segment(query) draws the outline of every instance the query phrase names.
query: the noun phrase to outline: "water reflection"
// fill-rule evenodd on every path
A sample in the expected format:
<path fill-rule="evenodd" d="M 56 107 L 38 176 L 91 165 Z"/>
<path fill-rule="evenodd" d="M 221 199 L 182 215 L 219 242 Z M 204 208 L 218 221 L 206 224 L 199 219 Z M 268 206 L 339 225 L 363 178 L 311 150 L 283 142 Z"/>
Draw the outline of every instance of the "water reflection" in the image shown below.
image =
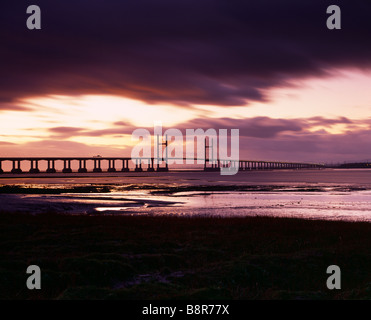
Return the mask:
<path fill-rule="evenodd" d="M 70 179 L 64 177 L 56 178 L 16 178 L 1 180 L 4 184 L 0 189 L 0 197 L 1 211 L 16 211 L 34 214 L 45 212 L 54 212 L 72 214 L 138 214 L 142 215 L 215 216 L 227 217 L 232 216 L 256 216 L 295 217 L 311 219 L 348 220 L 371 221 L 371 170 L 339 170 L 303 171 L 299 173 L 290 171 L 254 172 L 243 172 L 233 177 L 223 177 L 210 173 L 172 173 L 119 176 L 90 177 Z"/>
<path fill-rule="evenodd" d="M 197 191 L 175 192 L 159 195 L 148 190 L 105 193 L 71 193 L 56 195 L 47 195 L 1 194 L 0 199 L 3 210 L 19 211 L 35 213 L 52 211 L 75 214 L 100 214 L 111 213 L 161 215 L 198 216 L 202 215 L 227 217 L 234 216 L 257 216 L 294 217 L 312 219 L 320 219 L 361 221 L 371 221 L 371 190 L 347 191 L 338 191 L 333 188 L 326 188 L 326 191 L 316 192 L 291 191 L 287 190 L 258 192 L 250 191 Z"/>

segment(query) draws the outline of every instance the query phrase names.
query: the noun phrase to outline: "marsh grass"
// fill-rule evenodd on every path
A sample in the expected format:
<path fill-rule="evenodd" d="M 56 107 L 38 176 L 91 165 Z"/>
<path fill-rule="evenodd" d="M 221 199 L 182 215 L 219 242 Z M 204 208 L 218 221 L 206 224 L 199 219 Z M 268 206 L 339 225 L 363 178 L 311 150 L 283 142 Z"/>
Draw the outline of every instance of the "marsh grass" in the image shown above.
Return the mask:
<path fill-rule="evenodd" d="M 30 215 L 0 212 L 0 299 L 7 299 L 322 299 L 371 299 L 371 223 L 361 223 L 318 221 L 282 218 L 250 217 L 238 218 L 107 216 L 76 216 L 49 214 Z M 31 290 L 26 289 L 26 267 L 31 264 L 37 264 L 42 270 L 42 290 Z M 333 264 L 340 265 L 342 272 L 342 290 L 331 291 L 326 288 L 327 267 Z"/>

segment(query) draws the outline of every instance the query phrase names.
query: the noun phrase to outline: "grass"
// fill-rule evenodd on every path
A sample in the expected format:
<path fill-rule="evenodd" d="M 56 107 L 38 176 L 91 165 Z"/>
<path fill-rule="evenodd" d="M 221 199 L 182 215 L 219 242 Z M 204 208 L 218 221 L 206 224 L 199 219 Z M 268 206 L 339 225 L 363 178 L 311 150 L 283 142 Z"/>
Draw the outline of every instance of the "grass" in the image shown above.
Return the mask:
<path fill-rule="evenodd" d="M 0 216 L 0 299 L 371 299 L 371 224 L 260 217 L 228 218 L 147 217 L 133 216 L 74 216 L 51 214 L 30 215 L 2 212 Z M 34 263 L 42 269 L 42 290 L 27 290 L 26 285 L 26 267 Z M 333 264 L 340 266 L 342 273 L 342 290 L 330 290 L 326 288 L 327 267 Z"/>

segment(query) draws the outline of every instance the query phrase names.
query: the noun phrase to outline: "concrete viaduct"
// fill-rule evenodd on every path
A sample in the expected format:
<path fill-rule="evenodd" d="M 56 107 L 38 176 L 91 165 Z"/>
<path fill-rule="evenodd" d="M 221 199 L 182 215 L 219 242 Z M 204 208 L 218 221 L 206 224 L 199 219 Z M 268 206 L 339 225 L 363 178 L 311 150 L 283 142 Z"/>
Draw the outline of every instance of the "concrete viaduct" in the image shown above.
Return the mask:
<path fill-rule="evenodd" d="M 36 173 L 40 173 L 39 164 L 41 161 L 45 161 L 47 165 L 46 173 L 56 173 L 56 161 L 63 162 L 63 168 L 61 172 L 66 173 L 72 173 L 71 162 L 74 161 L 79 164 L 78 173 L 84 173 L 88 172 L 86 165 L 88 161 L 93 164 L 93 168 L 92 172 L 103 172 L 101 163 L 105 160 L 108 165 L 107 172 L 115 172 L 119 171 L 124 172 L 132 171 L 139 172 L 145 171 L 150 172 L 170 171 L 167 162 L 164 158 L 160 161 L 156 158 L 142 158 L 100 157 L 7 157 L 0 157 L 0 173 L 4 173 L 3 166 L 3 162 L 10 162 L 12 166 L 10 173 L 18 174 L 23 172 Z M 289 162 L 266 161 L 248 160 L 218 160 L 210 161 L 201 159 L 204 162 L 203 171 L 218 171 L 222 167 L 238 167 L 240 171 L 261 170 L 286 169 L 311 169 L 324 167 L 324 164 Z M 190 160 L 185 158 L 181 159 L 168 157 L 167 160 Z M 28 166 L 21 165 L 28 162 Z M 129 167 L 130 162 L 133 164 Z M 194 159 L 196 164 L 197 159 Z"/>

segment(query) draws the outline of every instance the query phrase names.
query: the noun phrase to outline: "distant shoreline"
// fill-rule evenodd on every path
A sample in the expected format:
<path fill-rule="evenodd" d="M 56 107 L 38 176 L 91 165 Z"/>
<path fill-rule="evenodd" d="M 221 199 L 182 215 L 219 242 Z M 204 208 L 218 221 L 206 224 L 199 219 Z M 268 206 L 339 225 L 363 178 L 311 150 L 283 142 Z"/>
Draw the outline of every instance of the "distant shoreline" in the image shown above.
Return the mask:
<path fill-rule="evenodd" d="M 7 173 L 0 174 L 0 185 L 25 183 L 23 184 L 34 184 L 41 183 L 52 184 L 96 183 L 130 183 L 134 184 L 157 183 L 183 183 L 195 185 L 214 184 L 225 184 L 234 185 L 249 184 L 254 185 L 281 184 L 286 185 L 287 183 L 292 184 L 345 184 L 354 185 L 371 186 L 371 170 L 367 169 L 311 169 L 289 170 L 283 169 L 281 170 L 263 170 L 241 171 L 235 175 L 229 176 L 223 176 L 216 172 L 194 171 L 177 171 L 173 170 L 168 172 L 136 172 L 132 171 L 128 172 L 76 173 L 32 173 L 12 174 Z"/>
<path fill-rule="evenodd" d="M 319 184 L 291 186 L 274 184 L 254 185 L 233 185 L 215 184 L 195 185 L 191 184 L 187 185 L 151 184 L 140 184 L 134 185 L 129 183 L 120 185 L 112 183 L 82 183 L 68 184 L 58 187 L 46 185 L 34 184 L 30 185 L 22 183 L 20 184 L 0 184 L 0 194 L 53 194 L 76 193 L 108 193 L 119 190 L 121 191 L 144 190 L 148 190 L 151 194 L 166 195 L 182 192 L 191 192 L 195 191 L 210 192 L 231 192 L 235 191 L 240 192 L 279 192 L 283 193 L 298 192 L 329 192 L 327 191 L 339 192 L 362 191 L 371 190 L 371 187 L 336 185 L 317 185 Z"/>

